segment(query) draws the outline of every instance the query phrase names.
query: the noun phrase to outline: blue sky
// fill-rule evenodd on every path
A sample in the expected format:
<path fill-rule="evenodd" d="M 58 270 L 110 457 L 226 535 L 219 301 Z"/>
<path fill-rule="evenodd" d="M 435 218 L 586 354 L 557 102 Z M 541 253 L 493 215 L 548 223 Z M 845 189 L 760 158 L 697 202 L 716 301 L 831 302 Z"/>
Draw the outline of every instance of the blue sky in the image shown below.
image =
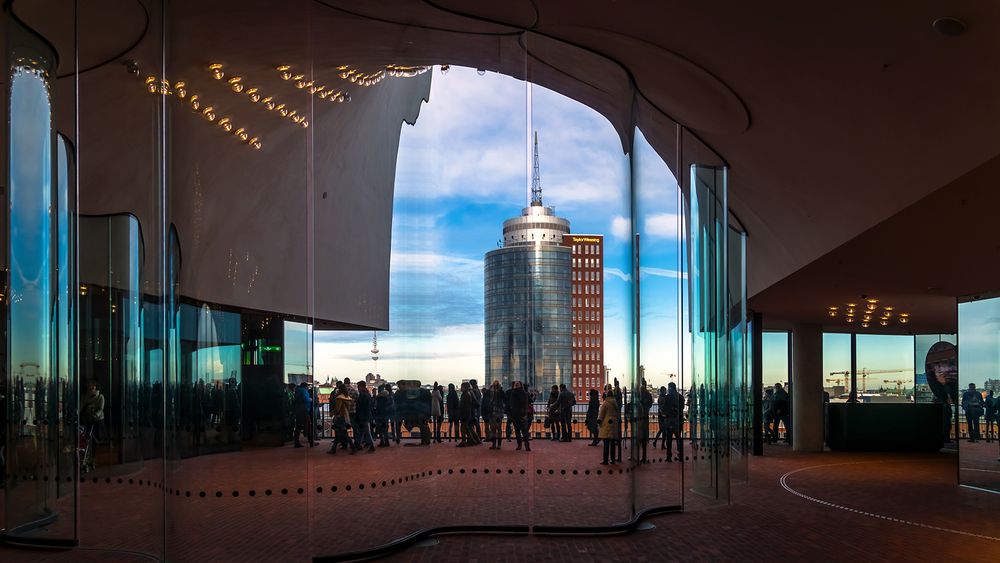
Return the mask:
<path fill-rule="evenodd" d="M 895 373 L 873 374 L 868 378 L 867 385 L 869 390 L 884 387 L 888 389 L 895 389 L 895 383 L 887 383 L 883 380 L 907 380 L 903 387 L 912 385 L 915 353 L 913 336 L 868 334 L 859 334 L 857 338 L 858 355 L 857 364 L 858 370 L 893 370 Z M 788 332 L 765 332 L 763 346 L 763 384 L 767 386 L 788 381 Z M 843 378 L 843 375 L 830 375 L 830 372 L 850 371 L 850 334 L 832 333 L 825 333 L 823 347 L 823 380 Z M 824 381 L 824 386 L 831 386 L 844 383 Z M 863 383 L 859 380 L 859 388 Z"/>
<path fill-rule="evenodd" d="M 483 255 L 498 244 L 503 220 L 518 215 L 530 197 L 531 130 L 538 130 L 544 202 L 570 221 L 573 232 L 605 234 L 605 323 L 606 361 L 615 377 L 623 377 L 632 362 L 632 315 L 629 232 L 633 229 L 628 198 L 632 171 L 637 198 L 635 226 L 641 236 L 641 361 L 650 384 L 663 385 L 678 371 L 677 291 L 683 276 L 678 258 L 677 188 L 671 173 L 638 131 L 631 164 L 611 123 L 589 108 L 549 90 L 490 72 L 481 77 L 472 69 L 453 67 L 446 76 L 434 69 L 430 96 L 414 126 L 402 125 L 396 176 L 390 285 L 390 331 L 379 334 L 380 357 L 377 370 L 389 380 L 408 378 L 455 383 L 464 378 L 483 378 Z M 316 377 L 355 377 L 376 369 L 370 357 L 371 333 L 318 332 L 315 337 Z M 913 379 L 914 350 L 912 336 L 859 335 L 859 368 L 902 370 L 869 379 L 876 388 L 885 379 Z M 770 384 L 788 379 L 784 334 L 768 334 L 764 343 L 764 382 Z M 824 337 L 824 374 L 849 369 L 848 336 L 829 334 Z M 979 379 L 998 370 L 1000 359 L 996 354 L 976 354 L 975 364 L 967 364 Z M 987 313 L 977 325 L 992 328 L 1000 314 Z M 1000 332 L 985 330 L 982 339 L 994 341 Z"/>
<path fill-rule="evenodd" d="M 606 362 L 619 378 L 630 366 L 632 318 L 629 231 L 630 161 L 614 128 L 598 112 L 546 89 L 490 72 L 481 77 L 473 69 L 453 67 L 446 76 L 434 71 L 429 102 L 424 104 L 415 126 L 403 125 L 396 174 L 390 288 L 390 331 L 379 334 L 379 372 L 388 379 L 414 378 L 426 381 L 458 382 L 463 378 L 483 378 L 483 255 L 497 246 L 504 219 L 518 215 L 530 196 L 530 129 L 538 132 L 544 202 L 570 221 L 572 232 L 605 234 L 605 324 Z M 676 186 L 667 168 L 648 146 L 641 146 L 636 157 L 637 185 L 641 185 L 638 225 L 644 233 L 643 252 L 650 257 L 642 278 L 649 280 L 650 304 L 643 304 L 644 331 L 660 331 L 648 348 L 647 374 L 675 372 L 677 258 L 676 253 Z M 356 376 L 375 369 L 369 354 L 372 333 L 322 333 L 316 333 L 316 378 Z"/>

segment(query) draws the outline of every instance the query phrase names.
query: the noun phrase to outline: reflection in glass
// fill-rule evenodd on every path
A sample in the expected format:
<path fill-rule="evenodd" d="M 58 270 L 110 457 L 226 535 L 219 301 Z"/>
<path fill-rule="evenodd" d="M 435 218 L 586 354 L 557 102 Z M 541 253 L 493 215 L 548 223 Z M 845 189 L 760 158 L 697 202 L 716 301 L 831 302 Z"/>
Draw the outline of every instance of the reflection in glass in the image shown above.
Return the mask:
<path fill-rule="evenodd" d="M 689 234 L 691 270 L 690 274 L 691 296 L 692 381 L 688 399 L 689 418 L 693 412 L 698 429 L 691 432 L 695 437 L 692 455 L 693 490 L 710 500 L 727 503 L 729 499 L 729 463 L 720 459 L 730 438 L 727 409 L 731 373 L 729 367 L 730 349 L 728 276 L 727 272 L 729 247 L 726 168 L 691 165 L 690 224 Z"/>
<path fill-rule="evenodd" d="M 730 330 L 729 339 L 731 348 L 729 356 L 729 374 L 728 387 L 725 391 L 728 404 L 720 405 L 728 414 L 728 427 L 729 439 L 728 444 L 723 444 L 721 451 L 723 456 L 728 456 L 732 479 L 746 481 L 748 477 L 748 463 L 747 456 L 749 452 L 750 430 L 749 359 L 746 292 L 746 233 L 739 227 L 731 224 L 728 229 L 728 301 Z"/>
<path fill-rule="evenodd" d="M 137 217 L 130 215 L 82 216 L 79 221 L 79 251 L 86 259 L 81 262 L 79 294 L 80 310 L 80 378 L 84 394 L 93 386 L 103 399 L 100 423 L 94 430 L 93 445 L 88 450 L 82 472 L 90 472 L 97 468 L 138 461 L 149 454 L 149 447 L 143 448 L 145 422 L 149 416 L 149 392 L 143 376 L 143 326 L 141 322 L 141 296 L 144 247 Z"/>
<path fill-rule="evenodd" d="M 7 289 L 8 356 L 6 370 L 6 473 L 8 477 L 5 494 L 6 534 L 24 541 L 63 542 L 75 543 L 76 531 L 74 478 L 76 465 L 72 447 L 76 436 L 74 407 L 72 301 L 70 290 L 75 278 L 70 257 L 72 243 L 73 163 L 67 142 L 53 133 L 51 96 L 49 80 L 55 56 L 11 16 L 8 41 L 12 46 L 8 53 L 9 98 L 8 133 L 9 238 L 8 249 L 10 285 Z"/>
<path fill-rule="evenodd" d="M 647 459 L 654 462 L 639 467 L 635 473 L 635 510 L 640 511 L 655 507 L 682 505 L 682 473 L 685 455 L 691 455 L 684 438 L 684 385 L 681 375 L 679 351 L 680 346 L 678 317 L 684 265 L 681 249 L 681 197 L 678 184 L 672 172 L 640 131 L 636 130 L 633 146 L 633 170 L 637 255 L 637 326 L 639 334 L 637 352 L 639 401 L 633 402 L 639 412 L 634 418 L 638 427 L 634 433 L 637 438 L 645 434 L 650 438 Z M 643 417 L 643 391 L 648 394 L 645 399 L 652 404 Z"/>
<path fill-rule="evenodd" d="M 943 340 L 931 346 L 928 356 L 928 380 L 936 380 L 946 386 L 957 379 L 957 432 L 959 439 L 959 480 L 961 484 L 1000 492 L 1000 473 L 997 468 L 1000 457 L 1000 442 L 996 438 L 997 397 L 1000 393 L 1000 303 L 1000 297 L 961 301 L 958 306 L 958 369 L 957 378 L 952 365 L 946 361 L 947 350 L 953 350 L 949 342 Z"/>

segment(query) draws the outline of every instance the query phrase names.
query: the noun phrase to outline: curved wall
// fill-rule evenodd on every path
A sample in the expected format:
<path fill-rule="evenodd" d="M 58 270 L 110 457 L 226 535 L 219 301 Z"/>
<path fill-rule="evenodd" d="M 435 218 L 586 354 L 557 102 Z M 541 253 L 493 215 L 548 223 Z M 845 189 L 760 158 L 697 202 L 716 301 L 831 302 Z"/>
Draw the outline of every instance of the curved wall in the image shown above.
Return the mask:
<path fill-rule="evenodd" d="M 143 0 L 106 36 L 99 21 L 82 18 L 46 28 L 59 48 L 72 50 L 69 29 L 78 33 L 76 58 L 97 63 L 69 68 L 53 84 L 54 126 L 74 142 L 78 214 L 132 217 L 121 229 L 79 225 L 80 284 L 78 383 L 60 401 L 59 431 L 64 438 L 79 437 L 80 453 L 67 459 L 70 489 L 28 488 L 30 506 L 5 493 L 6 539 L 24 543 L 79 542 L 87 548 L 141 552 L 170 561 L 224 559 L 242 550 L 273 559 L 341 557 L 428 530 L 459 525 L 520 532 L 599 531 L 627 523 L 646 510 L 728 501 L 726 459 L 745 445 L 730 442 L 726 386 L 740 383 L 717 373 L 726 366 L 691 358 L 690 331 L 717 346 L 729 346 L 729 325 L 693 328 L 687 279 L 688 191 L 691 164 L 718 171 L 722 162 L 699 139 L 639 95 L 626 69 L 608 58 L 521 29 L 482 24 L 480 31 L 451 30 L 452 16 L 431 27 L 362 16 L 321 1 L 172 3 Z M 396 376 L 403 388 L 373 422 L 396 442 L 375 456 L 291 445 L 294 440 L 334 439 L 345 428 L 332 414 L 330 386 L 316 376 L 313 347 L 318 331 L 335 340 L 349 330 L 394 329 L 410 319 L 390 319 L 390 280 L 409 283 L 394 247 L 421 233 L 416 228 L 393 224 L 394 186 L 402 175 L 440 173 L 431 162 L 398 169 L 400 126 L 417 121 L 433 79 L 425 66 L 450 62 L 483 67 L 528 81 L 507 118 L 525 125 L 525 156 L 532 123 L 549 111 L 539 97 L 532 104 L 532 83 L 571 94 L 606 117 L 618 139 L 610 161 L 623 164 L 624 178 L 603 187 L 613 196 L 596 218 L 614 225 L 619 256 L 606 264 L 623 305 L 611 318 L 622 353 L 605 415 L 613 465 L 600 465 L 601 448 L 587 448 L 593 430 L 584 405 L 565 411 L 569 443 L 550 441 L 560 420 L 539 403 L 523 428 L 533 439 L 530 454 L 501 439 L 501 452 L 454 450 L 448 442 L 404 449 L 430 442 L 428 395 L 407 383 L 414 368 Z M 658 415 L 657 386 L 675 380 L 683 393 L 697 381 L 720 391 L 682 414 L 675 428 L 685 441 L 669 454 L 644 446 L 668 422 Z M 570 301 L 554 299 L 543 357 L 558 356 L 552 367 L 539 367 L 543 386 L 570 378 Z M 714 238 L 701 246 L 712 259 L 698 270 L 726 300 L 726 244 Z M 492 269 L 511 256 L 540 251 L 514 247 L 488 253 L 486 300 L 493 285 L 511 288 L 507 273 Z M 554 285 L 569 290 L 569 248 L 554 247 Z M 17 528 L 39 510 L 63 525 L 75 507 L 80 515 L 71 527 Z M 725 211 L 725 184 L 701 185 L 701 201 Z M 18 458 L 17 471 L 30 483 L 52 464 Z M 348 518 L 359 530 L 331 544 L 328 526 Z M 303 408 L 288 383 L 312 382 L 312 409 Z M 9 424 L 5 433 L 7 451 L 23 451 L 24 434 Z M 313 324 L 302 343 L 285 340 L 291 322 Z M 101 379 L 102 417 L 94 417 L 94 395 L 81 382 Z M 456 423 L 444 400 L 445 438 L 456 439 Z M 423 301 L 409 304 L 425 325 L 434 325 Z M 515 380 L 513 367 L 500 367 L 500 376 L 487 369 L 485 379 Z M 698 476 L 698 492 L 683 491 L 684 471 Z M 16 389 L 10 354 L 4 384 Z M 543 268 L 537 256 L 516 262 L 527 268 Z M 17 410 L 20 391 L 8 394 L 7 408 Z M 650 143 L 636 126 L 649 123 Z M 124 54 L 112 56 L 117 36 Z M 146 29 L 136 44 L 131 31 Z M 20 327 L 8 342 L 27 335 Z M 58 452 L 54 441 L 41 454 Z"/>

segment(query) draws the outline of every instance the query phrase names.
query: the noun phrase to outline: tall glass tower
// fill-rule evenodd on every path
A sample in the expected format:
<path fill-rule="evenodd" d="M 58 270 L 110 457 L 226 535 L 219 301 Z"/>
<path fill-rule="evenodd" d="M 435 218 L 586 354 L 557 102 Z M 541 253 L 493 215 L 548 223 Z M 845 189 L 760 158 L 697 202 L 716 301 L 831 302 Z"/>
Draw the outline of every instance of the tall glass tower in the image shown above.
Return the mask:
<path fill-rule="evenodd" d="M 570 231 L 570 221 L 555 215 L 554 207 L 543 206 L 538 170 L 537 133 L 535 134 L 534 173 L 531 205 L 522 209 L 521 215 L 505 221 L 503 227 L 503 247 L 485 254 L 485 385 L 497 379 L 506 387 L 514 380 L 526 381 L 531 390 L 546 391 L 553 385 L 564 383 L 570 387 L 572 372 L 572 319 L 571 315 L 572 251 L 562 240 Z"/>

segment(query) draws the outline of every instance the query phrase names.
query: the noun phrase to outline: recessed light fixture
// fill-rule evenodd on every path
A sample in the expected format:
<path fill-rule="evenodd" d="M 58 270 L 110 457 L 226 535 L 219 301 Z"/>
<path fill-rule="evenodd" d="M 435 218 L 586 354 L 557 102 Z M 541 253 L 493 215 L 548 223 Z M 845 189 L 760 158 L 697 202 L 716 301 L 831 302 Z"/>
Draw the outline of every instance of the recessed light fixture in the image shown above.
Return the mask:
<path fill-rule="evenodd" d="M 214 107 L 210 105 L 203 106 L 198 94 L 188 91 L 186 83 L 178 80 L 172 87 L 169 80 L 150 75 L 145 78 L 144 83 L 147 91 L 152 94 L 167 97 L 173 96 L 183 103 L 187 104 L 192 111 L 200 114 L 208 121 L 217 125 L 226 133 L 230 133 L 253 149 L 260 150 L 262 145 L 258 136 L 248 140 L 249 136 L 245 128 L 239 128 L 234 132 L 234 124 L 230 118 L 224 116 L 216 120 L 217 115 Z M 208 68 L 214 76 L 218 75 L 220 81 L 224 75 L 221 65 L 213 65 Z"/>
<path fill-rule="evenodd" d="M 885 327 L 890 325 L 893 318 L 897 318 L 900 324 L 908 324 L 910 319 L 909 313 L 902 312 L 896 313 L 896 307 L 882 304 L 879 299 L 861 294 L 859 302 L 846 302 L 843 307 L 843 320 L 847 323 L 852 324 L 856 322 L 863 328 L 868 328 L 876 324 Z M 825 313 L 832 318 L 837 318 L 841 316 L 841 306 L 828 306 Z"/>
<path fill-rule="evenodd" d="M 968 29 L 964 21 L 954 17 L 948 16 L 935 19 L 932 23 L 932 28 L 940 34 L 950 37 L 957 37 L 963 35 Z"/>

